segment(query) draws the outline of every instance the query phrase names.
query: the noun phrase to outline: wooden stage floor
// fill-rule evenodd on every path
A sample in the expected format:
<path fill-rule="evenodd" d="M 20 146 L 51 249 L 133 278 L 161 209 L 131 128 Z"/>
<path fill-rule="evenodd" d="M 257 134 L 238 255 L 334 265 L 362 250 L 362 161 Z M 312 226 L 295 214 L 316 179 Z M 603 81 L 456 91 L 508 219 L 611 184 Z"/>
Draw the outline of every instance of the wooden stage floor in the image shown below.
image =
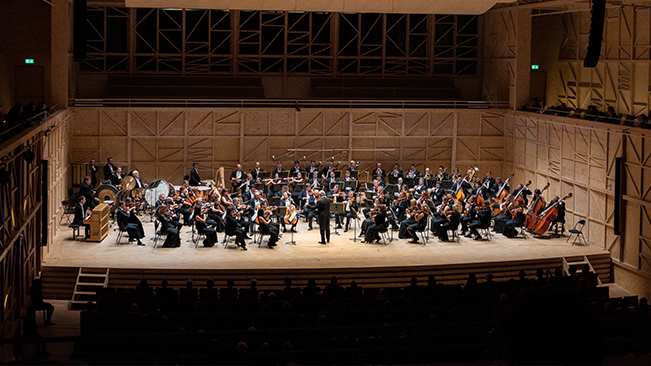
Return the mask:
<path fill-rule="evenodd" d="M 604 254 L 606 250 L 595 245 L 584 246 L 579 244 L 572 246 L 565 237 L 549 239 L 534 238 L 530 235 L 525 239 L 507 239 L 500 234 L 494 235 L 491 241 L 475 241 L 461 236 L 460 242 L 442 242 L 431 236 L 428 244 L 412 244 L 405 240 L 395 240 L 386 246 L 379 244 L 362 244 L 359 239 L 353 243 L 353 230 L 346 233 L 339 229 L 340 237 L 331 233 L 331 242 L 326 245 L 319 244 L 319 231 L 316 223 L 313 231 L 307 231 L 307 225 L 301 221 L 298 225 L 298 233 L 293 236 L 298 245 L 284 244 L 291 239 L 290 233 L 285 233 L 274 249 L 249 244 L 247 252 L 236 248 L 233 242 L 226 248 L 219 244 L 211 248 L 195 247 L 188 227 L 182 227 L 180 248 L 153 248 L 153 223 L 143 222 L 146 231 L 145 246 L 138 246 L 134 243 L 129 243 L 125 233 L 120 246 L 115 243 L 117 232 L 111 229 L 109 236 L 100 243 L 72 241 L 72 230 L 62 225 L 43 262 L 47 266 L 178 269 L 255 269 L 352 268 L 455 264 L 539 259 L 581 255 Z M 218 234 L 219 240 L 223 240 L 223 234 Z M 334 219 L 330 226 L 334 230 Z M 393 237 L 397 239 L 397 231 Z"/>

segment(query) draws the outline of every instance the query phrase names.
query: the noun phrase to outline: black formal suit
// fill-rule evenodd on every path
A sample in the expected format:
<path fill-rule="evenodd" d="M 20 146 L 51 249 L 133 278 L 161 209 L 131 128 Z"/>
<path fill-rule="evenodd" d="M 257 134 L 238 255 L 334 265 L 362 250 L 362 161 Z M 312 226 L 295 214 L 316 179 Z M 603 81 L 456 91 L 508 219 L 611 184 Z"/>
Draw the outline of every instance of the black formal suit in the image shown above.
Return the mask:
<path fill-rule="evenodd" d="M 120 184 L 120 180 L 124 177 L 122 175 L 115 173 L 111 176 L 110 180 L 112 184 L 116 186 Z M 124 190 L 124 187 L 123 188 Z"/>
<path fill-rule="evenodd" d="M 225 230 L 225 234 L 229 236 L 233 236 L 236 238 L 236 242 L 237 246 L 246 249 L 245 234 L 245 230 L 237 220 L 231 215 L 227 215 L 226 219 Z"/>
<path fill-rule="evenodd" d="M 117 219 L 120 230 L 126 231 L 129 235 L 130 240 L 138 240 L 144 238 L 144 230 L 142 224 L 136 217 L 132 217 L 132 213 L 127 211 L 123 211 L 122 208 L 118 208 L 117 215 Z"/>
<path fill-rule="evenodd" d="M 251 170 L 252 177 L 254 181 L 256 181 L 261 173 L 265 171 L 261 168 L 255 168 Z"/>
<path fill-rule="evenodd" d="M 92 165 L 90 167 L 91 187 L 97 187 L 98 182 L 97 179 L 97 173 L 98 169 L 96 166 Z"/>
<path fill-rule="evenodd" d="M 330 217 L 330 201 L 325 195 L 317 201 L 316 205 L 316 209 L 318 213 L 318 221 L 320 229 L 321 241 L 322 245 L 329 241 L 330 237 L 330 229 L 329 225 Z"/>
<path fill-rule="evenodd" d="M 84 182 L 80 184 L 80 189 L 79 194 L 80 196 L 84 196 L 86 199 L 85 208 L 91 210 L 96 206 L 94 198 L 94 193 L 92 189 L 89 185 Z"/>
<path fill-rule="evenodd" d="M 309 166 L 308 168 L 307 166 L 306 173 L 307 174 L 306 176 L 311 178 L 313 173 L 315 172 L 319 172 L 319 171 L 318 167 L 313 166 Z"/>
<path fill-rule="evenodd" d="M 190 178 L 189 182 L 190 186 L 198 186 L 201 179 L 199 176 L 198 171 L 197 169 L 193 168 L 190 172 Z"/>
<path fill-rule="evenodd" d="M 386 176 L 386 174 L 385 170 L 381 169 L 376 169 L 374 170 L 373 171 L 373 175 L 374 177 L 381 176 L 382 179 L 384 180 Z"/>
<path fill-rule="evenodd" d="M 284 177 L 283 173 L 286 171 L 281 168 L 274 168 L 272 172 L 272 178 L 275 177 L 275 176 L 277 172 L 282 179 Z"/>
<path fill-rule="evenodd" d="M 300 171 L 300 167 L 295 167 L 295 166 L 290 169 L 290 176 L 292 177 L 296 177 Z"/>
<path fill-rule="evenodd" d="M 145 188 L 145 186 L 141 179 L 142 178 L 135 178 L 134 176 L 135 183 L 136 181 L 135 188 Z"/>
<path fill-rule="evenodd" d="M 106 164 L 103 169 L 104 177 L 105 180 L 111 180 L 111 178 L 115 173 L 117 169 L 116 169 L 114 165 L 110 164 Z"/>
<path fill-rule="evenodd" d="M 87 216 L 87 212 L 83 206 L 83 205 L 79 203 L 79 204 L 76 205 L 74 219 L 72 223 L 73 224 L 86 227 L 85 228 L 85 236 L 89 238 L 90 224 L 84 224 L 84 220 Z"/>

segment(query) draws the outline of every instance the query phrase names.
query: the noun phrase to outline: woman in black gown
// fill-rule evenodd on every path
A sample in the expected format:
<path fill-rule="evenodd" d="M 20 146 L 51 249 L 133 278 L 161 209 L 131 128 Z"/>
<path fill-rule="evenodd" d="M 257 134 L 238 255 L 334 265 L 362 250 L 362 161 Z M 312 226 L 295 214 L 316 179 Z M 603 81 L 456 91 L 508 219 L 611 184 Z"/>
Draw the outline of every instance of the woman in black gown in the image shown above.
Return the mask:
<path fill-rule="evenodd" d="M 204 247 L 212 247 L 217 241 L 217 235 L 215 229 L 207 226 L 207 212 L 201 210 L 203 209 L 202 204 L 197 204 L 195 207 L 194 221 L 196 230 L 200 234 L 205 235 L 203 242 Z"/>
<path fill-rule="evenodd" d="M 371 217 L 374 223 L 366 230 L 365 239 L 361 243 L 371 243 L 374 241 L 379 242 L 381 238 L 380 237 L 380 231 L 386 230 L 388 226 L 387 217 L 386 211 L 387 211 L 386 205 L 380 203 L 377 207 L 378 212 Z"/>
<path fill-rule="evenodd" d="M 167 234 L 163 247 L 171 248 L 174 247 L 180 247 L 180 241 L 179 230 L 174 226 L 172 222 L 172 218 L 168 211 L 168 205 L 162 204 L 159 209 L 158 219 L 161 224 L 161 230 Z"/>
<path fill-rule="evenodd" d="M 509 238 L 513 238 L 517 236 L 518 232 L 518 227 L 522 226 L 526 217 L 524 213 L 525 203 L 522 199 L 513 204 L 515 207 L 511 209 L 512 219 L 506 222 L 503 232 L 503 235 Z"/>

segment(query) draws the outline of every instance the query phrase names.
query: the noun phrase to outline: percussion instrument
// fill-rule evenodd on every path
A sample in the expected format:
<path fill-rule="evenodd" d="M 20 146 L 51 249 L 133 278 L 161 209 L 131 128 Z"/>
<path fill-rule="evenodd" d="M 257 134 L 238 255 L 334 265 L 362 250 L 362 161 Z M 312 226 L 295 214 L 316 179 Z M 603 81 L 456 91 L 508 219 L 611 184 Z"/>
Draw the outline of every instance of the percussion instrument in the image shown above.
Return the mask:
<path fill-rule="evenodd" d="M 103 183 L 98 187 L 96 191 L 96 195 L 99 199 L 102 202 L 107 201 L 111 201 L 116 202 L 116 196 L 118 192 L 118 189 L 114 186 L 110 184 L 105 184 Z"/>
<path fill-rule="evenodd" d="M 193 191 L 197 197 L 197 198 L 201 198 L 204 200 L 208 199 L 212 190 L 212 186 L 196 186 L 198 187 L 193 187 Z"/>
<path fill-rule="evenodd" d="M 127 191 L 131 191 L 134 187 L 135 189 L 136 183 L 135 178 L 134 178 L 131 176 L 126 176 L 120 180 L 123 189 Z"/>
<path fill-rule="evenodd" d="M 170 189 L 168 182 L 162 179 L 158 179 L 150 183 L 148 187 L 144 190 L 144 197 L 147 203 L 151 206 L 155 206 L 159 196 L 161 195 L 168 196 Z"/>
<path fill-rule="evenodd" d="M 133 199 L 138 201 L 143 200 L 145 189 L 146 188 L 134 188 L 134 189 L 130 191 L 131 196 Z"/>

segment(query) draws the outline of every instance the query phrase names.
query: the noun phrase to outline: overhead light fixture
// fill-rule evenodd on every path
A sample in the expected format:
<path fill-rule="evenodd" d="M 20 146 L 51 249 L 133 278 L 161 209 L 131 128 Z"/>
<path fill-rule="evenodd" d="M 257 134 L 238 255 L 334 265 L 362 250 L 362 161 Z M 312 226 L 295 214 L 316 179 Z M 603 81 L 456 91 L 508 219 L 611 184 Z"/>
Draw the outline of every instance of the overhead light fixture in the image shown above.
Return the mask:
<path fill-rule="evenodd" d="M 23 158 L 28 164 L 33 162 L 33 161 L 35 157 L 35 153 L 30 149 L 25 150 L 22 155 Z"/>

